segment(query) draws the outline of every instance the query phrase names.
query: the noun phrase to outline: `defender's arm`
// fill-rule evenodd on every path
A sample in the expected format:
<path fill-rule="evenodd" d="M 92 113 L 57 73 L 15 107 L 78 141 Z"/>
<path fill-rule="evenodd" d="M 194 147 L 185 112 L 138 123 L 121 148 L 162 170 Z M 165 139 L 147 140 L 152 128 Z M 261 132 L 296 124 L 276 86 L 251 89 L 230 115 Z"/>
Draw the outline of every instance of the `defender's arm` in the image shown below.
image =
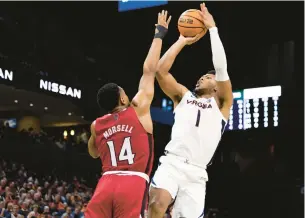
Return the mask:
<path fill-rule="evenodd" d="M 162 44 L 162 40 L 167 32 L 167 28 L 171 18 L 167 19 L 167 11 L 162 11 L 158 16 L 158 25 L 156 25 L 156 29 L 154 38 L 147 56 L 144 63 L 143 68 L 143 74 L 140 80 L 139 86 L 139 90 L 135 97 L 134 97 L 132 101 L 132 105 L 136 108 L 138 115 L 144 115 L 150 112 L 150 106 L 153 99 L 154 93 L 154 84 L 157 67 L 158 62 L 159 62 Z"/>
<path fill-rule="evenodd" d="M 156 69 L 158 61 L 160 57 L 162 42 L 163 41 L 159 38 L 154 38 L 150 49 L 144 64 L 143 67 L 143 74 L 140 80 L 138 92 L 132 101 L 133 105 L 136 106 L 146 112 L 149 111 L 150 105 L 153 99 L 154 93 L 154 85 Z"/>

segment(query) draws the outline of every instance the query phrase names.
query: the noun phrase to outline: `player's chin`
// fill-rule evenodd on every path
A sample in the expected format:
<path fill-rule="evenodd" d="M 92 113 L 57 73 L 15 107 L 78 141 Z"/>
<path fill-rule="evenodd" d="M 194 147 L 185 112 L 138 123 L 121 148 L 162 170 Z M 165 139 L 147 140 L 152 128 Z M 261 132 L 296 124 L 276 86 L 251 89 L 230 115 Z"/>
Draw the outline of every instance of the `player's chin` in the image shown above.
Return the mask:
<path fill-rule="evenodd" d="M 193 92 L 198 95 L 199 93 L 200 95 L 200 89 L 201 88 L 198 87 L 194 88 Z"/>

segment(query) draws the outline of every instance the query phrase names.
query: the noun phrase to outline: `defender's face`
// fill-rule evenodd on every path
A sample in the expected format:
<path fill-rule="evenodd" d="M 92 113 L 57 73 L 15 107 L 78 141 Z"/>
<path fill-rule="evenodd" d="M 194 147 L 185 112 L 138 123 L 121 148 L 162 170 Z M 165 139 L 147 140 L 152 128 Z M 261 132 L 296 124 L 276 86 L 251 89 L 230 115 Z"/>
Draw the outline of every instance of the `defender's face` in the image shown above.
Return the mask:
<path fill-rule="evenodd" d="M 125 92 L 123 88 L 120 87 L 120 101 L 122 105 L 129 105 L 130 103 L 129 99 Z"/>
<path fill-rule="evenodd" d="M 203 76 L 197 81 L 195 89 L 196 92 L 200 92 L 202 90 L 212 90 L 216 88 L 216 85 L 215 76 L 211 74 L 206 74 Z"/>

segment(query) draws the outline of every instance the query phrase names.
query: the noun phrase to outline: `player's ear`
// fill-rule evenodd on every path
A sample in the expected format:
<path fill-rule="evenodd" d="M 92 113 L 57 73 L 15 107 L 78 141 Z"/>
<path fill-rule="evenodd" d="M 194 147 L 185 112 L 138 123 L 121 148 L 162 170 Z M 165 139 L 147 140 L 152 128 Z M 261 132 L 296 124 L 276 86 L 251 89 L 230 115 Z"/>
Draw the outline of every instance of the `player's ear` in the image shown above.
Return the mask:
<path fill-rule="evenodd" d="M 119 100 L 120 105 L 125 105 L 126 103 L 124 97 L 125 96 L 120 95 Z"/>

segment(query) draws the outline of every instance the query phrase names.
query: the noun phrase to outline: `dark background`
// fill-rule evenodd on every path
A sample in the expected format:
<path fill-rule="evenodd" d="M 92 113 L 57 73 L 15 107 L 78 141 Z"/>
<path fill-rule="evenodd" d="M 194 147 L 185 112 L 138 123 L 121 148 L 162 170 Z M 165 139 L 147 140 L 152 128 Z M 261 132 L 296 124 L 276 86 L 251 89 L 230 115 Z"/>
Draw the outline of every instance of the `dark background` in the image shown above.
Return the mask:
<path fill-rule="evenodd" d="M 168 35 L 164 41 L 163 52 L 178 38 L 177 19 L 182 12 L 189 8 L 198 8 L 200 2 L 170 2 L 164 6 L 124 12 L 118 12 L 118 2 L 90 2 L 86 3 L 78 2 L 33 2 L 29 3 L 17 2 L 1 3 L 0 13 L 1 17 L 0 28 L 2 33 L 0 37 L 0 48 L 3 65 L 13 68 L 23 69 L 25 78 L 33 74 L 47 75 L 50 80 L 60 81 L 85 89 L 85 101 L 95 99 L 95 92 L 104 82 L 115 81 L 125 88 L 131 97 L 135 94 L 140 76 L 142 72 L 142 66 L 152 40 L 157 13 L 162 9 L 167 9 L 173 17 Z M 288 89 L 296 88 L 296 81 L 303 82 L 301 78 L 297 80 L 291 79 L 297 77 L 297 73 L 303 74 L 303 29 L 304 23 L 301 17 L 303 13 L 303 2 L 208 2 L 207 4 L 216 21 L 227 54 L 228 66 L 234 89 L 237 89 L 279 84 Z M 179 56 L 172 69 L 173 74 L 188 87 L 192 88 L 200 75 L 213 67 L 209 39 L 209 33 L 203 39 L 183 51 Z M 295 51 L 294 55 L 288 54 L 292 43 Z M 160 92 L 156 93 L 156 99 L 164 95 Z M 30 82 L 22 79 L 23 86 Z M 302 88 L 302 83 L 297 85 Z"/>
<path fill-rule="evenodd" d="M 207 208 L 214 207 L 220 208 L 224 211 L 230 211 L 231 217 L 302 217 L 302 201 L 296 191 L 296 180 L 303 184 L 304 162 L 303 130 L 304 46 L 304 2 L 207 2 L 207 6 L 215 19 L 227 54 L 229 75 L 232 81 L 234 90 L 274 85 L 282 85 L 282 93 L 280 109 L 279 127 L 249 131 L 236 131 L 225 134 L 218 150 L 214 164 L 209 169 L 210 180 L 207 193 Z M 157 13 L 164 8 L 173 16 L 168 35 L 164 40 L 163 52 L 179 37 L 176 25 L 179 15 L 187 9 L 199 7 L 200 2 L 170 2 L 164 6 L 118 13 L 118 2 L 1 2 L 0 7 L 0 66 L 21 72 L 15 86 L 33 90 L 33 78 L 44 78 L 83 89 L 83 98 L 78 104 L 84 112 L 86 119 L 92 120 L 99 115 L 96 104 L 96 92 L 102 84 L 111 81 L 123 86 L 130 98 L 136 93 L 142 70 L 142 66 L 152 40 Z M 171 71 L 178 81 L 191 88 L 202 74 L 213 68 L 209 37 L 208 33 L 203 39 L 181 52 Z M 170 127 L 156 124 L 155 128 L 156 148 L 156 160 L 162 153 L 170 135 Z M 241 173 L 233 162 L 231 156 L 234 152 L 239 154 L 245 159 L 256 159 L 256 163 Z M 94 172 L 99 166 L 96 161 L 90 160 L 79 163 L 87 166 L 77 170 L 84 173 L 90 167 Z M 153 106 L 160 106 L 164 94 L 157 88 Z M 77 157 L 70 154 L 59 158 L 60 163 L 66 163 L 69 156 L 76 162 Z M 270 155 L 270 145 L 276 146 L 274 154 Z M 63 173 L 76 171 L 64 166 Z M 78 158 L 89 158 L 82 156 Z"/>

